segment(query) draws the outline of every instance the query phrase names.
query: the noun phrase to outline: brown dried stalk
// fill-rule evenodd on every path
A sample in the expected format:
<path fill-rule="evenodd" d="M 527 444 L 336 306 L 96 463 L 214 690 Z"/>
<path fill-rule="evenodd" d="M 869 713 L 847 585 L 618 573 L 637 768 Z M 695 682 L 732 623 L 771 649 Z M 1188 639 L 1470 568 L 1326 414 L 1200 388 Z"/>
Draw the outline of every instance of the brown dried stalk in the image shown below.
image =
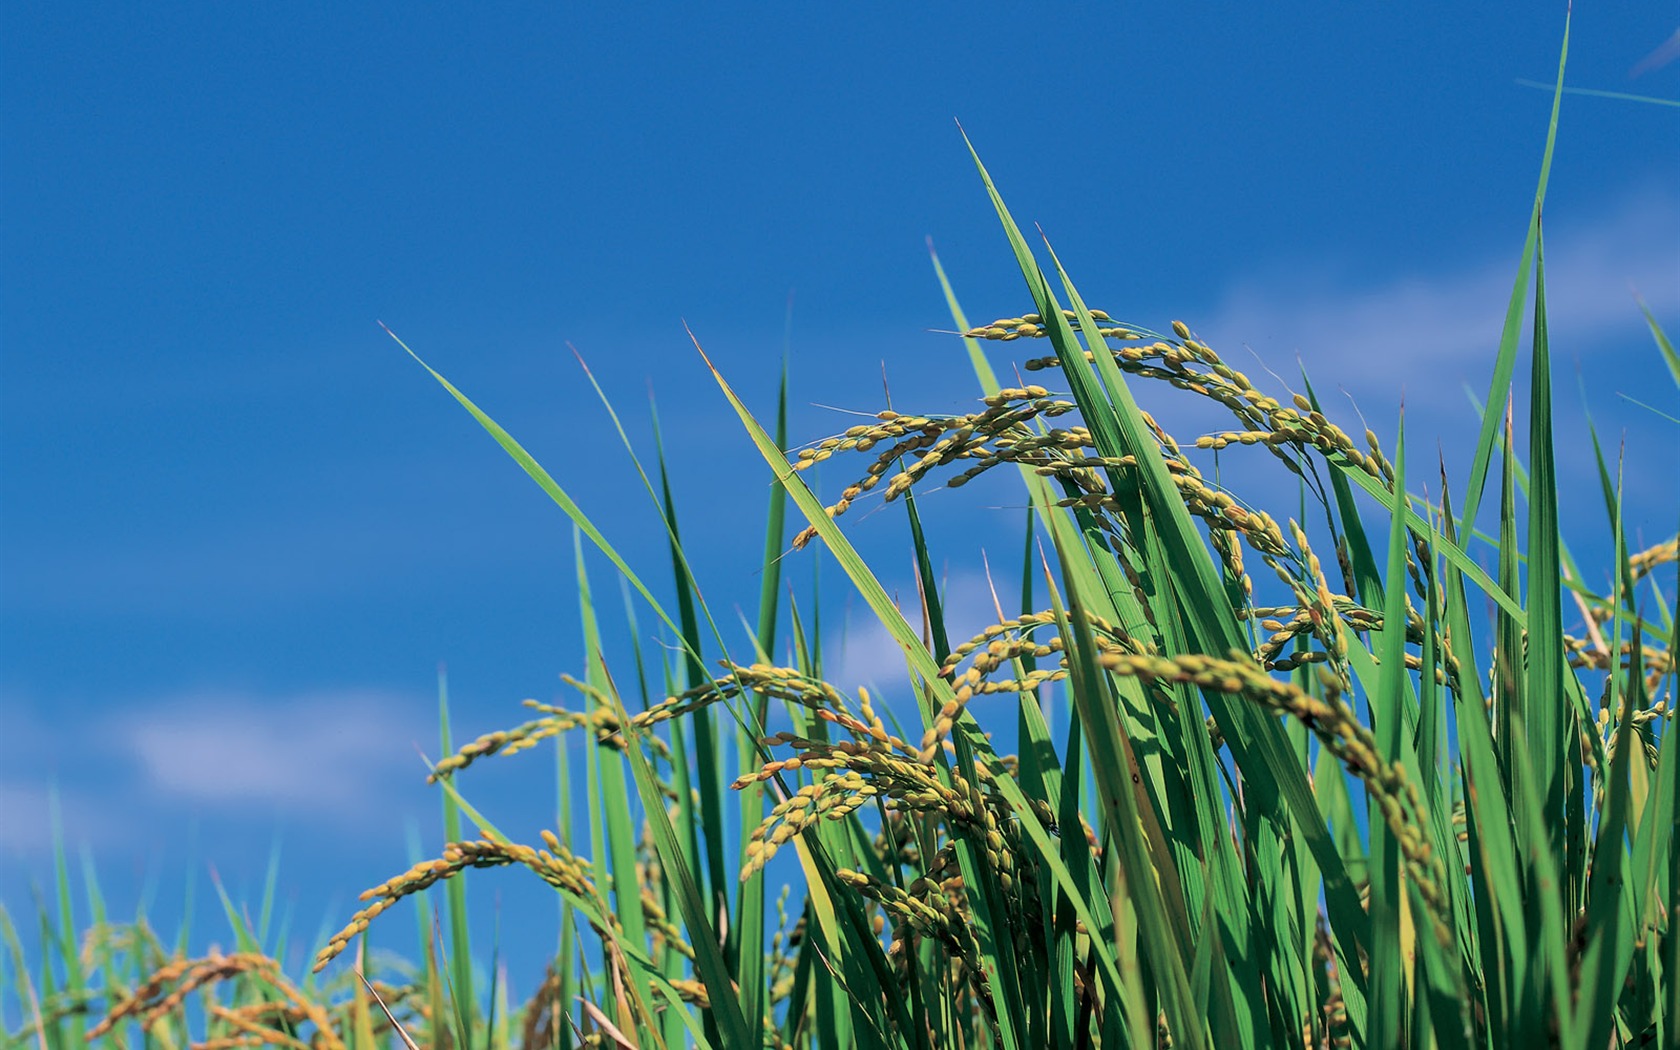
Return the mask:
<path fill-rule="evenodd" d="M 344 1050 L 344 1045 L 334 1031 L 326 1008 L 304 996 L 281 972 L 278 961 L 257 953 L 236 953 L 229 955 L 213 952 L 201 958 L 177 960 L 163 966 L 129 996 L 113 1006 L 107 1016 L 87 1033 L 90 1040 L 101 1037 L 123 1020 L 134 1016 L 145 1031 L 180 1008 L 187 996 L 200 989 L 245 975 L 255 976 L 284 998 L 283 1015 L 293 1021 L 307 1021 L 315 1029 L 315 1046 L 323 1050 Z M 220 1008 L 228 1020 L 251 1035 L 271 1033 L 283 1040 L 296 1041 L 257 1020 L 265 1011 Z M 282 1004 L 255 1004 L 269 1009 Z"/>

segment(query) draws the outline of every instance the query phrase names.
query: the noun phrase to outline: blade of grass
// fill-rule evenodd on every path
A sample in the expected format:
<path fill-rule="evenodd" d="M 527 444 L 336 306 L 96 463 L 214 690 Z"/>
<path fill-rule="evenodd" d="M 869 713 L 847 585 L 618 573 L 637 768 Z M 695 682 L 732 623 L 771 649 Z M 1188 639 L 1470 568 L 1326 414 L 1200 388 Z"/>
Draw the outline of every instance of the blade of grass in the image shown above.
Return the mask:
<path fill-rule="evenodd" d="M 1643 299 L 1639 299 L 1638 304 L 1650 330 L 1657 348 L 1668 367 L 1677 387 L 1680 387 L 1680 357 L 1669 338 Z"/>
<path fill-rule="evenodd" d="M 4 942 L 13 964 L 13 981 L 17 998 L 28 1022 L 26 1030 L 33 1034 L 37 1050 L 48 1050 L 46 1023 L 42 1012 L 40 998 L 29 976 L 28 965 L 21 942 L 8 912 L 0 905 L 0 941 Z"/>
<path fill-rule="evenodd" d="M 1378 1047 L 1400 1046 L 1408 1008 L 1407 990 L 1411 977 L 1409 961 L 1402 945 L 1402 896 L 1400 847 L 1395 833 L 1379 814 L 1370 814 L 1370 910 L 1372 929 L 1371 952 L 1369 1044 Z M 1372 719 L 1383 761 L 1393 764 L 1403 762 L 1403 705 L 1408 685 L 1406 662 L 1406 601 L 1404 588 L 1398 583 L 1405 578 L 1407 543 L 1405 508 L 1405 438 L 1403 415 L 1396 444 L 1389 539 L 1383 626 L 1380 635 L 1380 676 L 1371 699 Z"/>
<path fill-rule="evenodd" d="M 661 620 L 674 634 L 681 635 L 681 629 L 654 597 L 652 593 L 566 492 L 512 436 L 387 328 L 386 333 L 441 385 L 464 408 L 469 412 L 503 449 L 574 522 L 587 538 L 606 555 L 620 573 L 648 603 Z"/>
<path fill-rule="evenodd" d="M 87 996 L 87 977 L 75 940 L 74 912 L 65 853 L 59 797 L 56 784 L 52 787 L 49 798 L 52 833 L 54 874 L 57 898 L 60 952 L 65 968 L 67 994 L 75 1001 L 82 1001 Z M 86 1039 L 86 1021 L 78 1011 L 67 1019 L 66 1046 L 80 1046 Z"/>
<path fill-rule="evenodd" d="M 1503 403 L 1513 376 L 1529 274 L 1538 242 L 1541 218 L 1554 151 L 1567 61 L 1571 13 L 1566 13 L 1551 111 L 1539 177 L 1525 240 L 1503 326 L 1493 375 L 1485 403 L 1490 407 Z M 1473 530 L 1491 461 L 1500 412 L 1489 411 L 1484 417 L 1471 465 L 1460 531 L 1466 534 Z"/>
<path fill-rule="evenodd" d="M 1581 964 L 1580 982 L 1582 1009 L 1577 1018 L 1576 1043 L 1583 1046 L 1606 1045 L 1613 1021 L 1617 994 L 1632 958 L 1633 924 L 1639 907 L 1624 876 L 1633 754 L 1644 749 L 1634 731 L 1634 711 L 1644 706 L 1643 651 L 1639 632 L 1632 633 L 1626 684 L 1621 689 L 1620 703 L 1615 705 L 1617 669 L 1613 662 L 1609 672 L 1612 688 L 1609 700 L 1617 709 L 1616 740 L 1606 787 L 1607 801 L 1597 829 L 1586 911 L 1589 942 Z M 1622 499 L 1619 485 L 1611 508 L 1619 582 L 1631 579 L 1622 529 Z M 1622 631 L 1618 616 L 1611 633 L 1618 646 Z M 1612 608 L 1620 610 L 1619 595 Z"/>
<path fill-rule="evenodd" d="M 470 930 L 464 879 L 450 879 L 445 888 L 445 907 L 450 933 L 450 979 L 455 991 L 452 1001 L 454 1019 L 462 1050 L 472 1050 L 473 979 L 470 949 Z M 440 753 L 446 755 L 453 753 L 451 734 L 447 671 L 441 663 L 438 672 L 438 689 Z M 461 841 L 461 814 L 455 793 L 446 793 L 442 801 L 444 833 L 446 842 Z M 433 1024 L 440 1023 L 435 1016 Z"/>
<path fill-rule="evenodd" d="M 605 820 L 605 838 L 610 862 L 613 909 L 622 924 L 625 940 L 641 949 L 646 943 L 646 924 L 637 869 L 636 833 L 622 759 L 617 751 L 592 735 L 588 745 L 595 750 L 599 806 Z M 597 614 L 580 538 L 574 533 L 574 549 L 580 618 L 586 662 L 586 681 L 591 688 L 605 694 L 610 684 L 604 662 Z M 651 991 L 647 979 L 639 973 L 630 974 L 642 1001 L 649 1001 Z"/>
<path fill-rule="evenodd" d="M 696 869 L 697 875 L 703 875 L 701 886 L 714 916 L 727 910 L 725 863 L 725 833 L 721 796 L 720 747 L 722 738 L 715 731 L 710 707 L 703 707 L 692 713 L 695 772 L 700 794 L 700 837 L 704 850 L 705 870 Z M 654 436 L 661 501 L 668 530 L 669 547 L 680 622 L 684 638 L 686 688 L 698 687 L 710 678 L 699 656 L 702 646 L 696 604 L 696 590 L 683 549 L 658 420 L 650 399 L 650 415 Z M 737 969 L 736 952 L 732 946 L 725 946 L 734 973 Z"/>
<path fill-rule="evenodd" d="M 1577 899 L 1585 859 L 1566 847 L 1575 837 L 1565 825 L 1566 781 L 1564 758 L 1568 740 L 1574 738 L 1572 714 L 1564 702 L 1564 653 L 1562 640 L 1561 573 L 1558 551 L 1559 528 L 1553 446 L 1549 348 L 1545 306 L 1544 248 L 1537 228 L 1534 243 L 1536 297 L 1534 318 L 1529 435 L 1531 474 L 1528 539 L 1527 636 L 1527 699 L 1524 715 L 1528 752 L 1538 779 L 1536 784 L 1553 854 L 1562 863 L 1567 880 L 1565 890 L 1571 901 Z"/>
<path fill-rule="evenodd" d="M 765 891 L 763 879 L 749 879 L 739 885 L 735 916 L 738 935 L 732 941 L 736 958 L 735 978 L 741 990 L 743 1010 L 753 1047 L 761 1043 L 769 994 L 765 984 L 764 936 L 765 918 Z M 759 603 L 755 643 L 761 659 L 770 660 L 775 647 L 781 579 L 781 550 L 785 534 L 786 493 L 779 483 L 772 484 L 766 519 L 765 545 L 761 563 Z M 738 793 L 742 834 L 741 852 L 736 865 L 743 864 L 747 829 L 758 827 L 765 813 L 765 786 L 755 779 Z M 779 447 L 787 447 L 788 360 L 784 353 L 777 403 L 775 441 Z M 746 776 L 756 770 L 757 746 L 750 729 L 740 729 L 737 745 L 740 775 Z M 765 726 L 769 716 L 767 697 L 756 695 L 751 698 L 751 726 Z"/>

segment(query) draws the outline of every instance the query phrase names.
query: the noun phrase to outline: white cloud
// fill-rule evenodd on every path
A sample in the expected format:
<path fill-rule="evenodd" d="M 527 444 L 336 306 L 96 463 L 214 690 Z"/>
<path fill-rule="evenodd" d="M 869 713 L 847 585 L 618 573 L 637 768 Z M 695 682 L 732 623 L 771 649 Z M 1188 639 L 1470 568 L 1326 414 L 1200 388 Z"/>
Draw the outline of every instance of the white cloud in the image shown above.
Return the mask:
<path fill-rule="evenodd" d="M 1668 65 L 1680 57 L 1680 29 L 1678 29 L 1630 69 L 1629 74 L 1630 79 L 1639 77 Z"/>
<path fill-rule="evenodd" d="M 865 609 L 854 608 L 848 623 L 838 662 L 828 675 L 828 680 L 848 691 L 860 685 L 901 694 L 908 681 L 907 663 L 903 651 L 881 623 Z M 992 594 L 984 575 L 965 570 L 953 573 L 946 581 L 943 591 L 943 603 L 951 644 L 956 645 L 966 641 L 997 620 Z M 919 602 L 916 598 L 917 605 L 908 600 L 901 602 L 906 618 L 919 634 L 921 618 Z M 1013 591 L 1000 591 L 998 597 L 1007 609 L 1018 600 Z M 835 638 L 830 643 L 838 646 L 841 639 Z M 906 592 L 915 595 L 912 583 Z"/>
<path fill-rule="evenodd" d="M 866 619 L 855 615 L 848 623 L 843 638 L 836 640 L 840 645 L 838 665 L 824 675 L 834 684 L 847 691 L 853 691 L 860 684 L 874 691 L 902 686 L 907 680 L 907 664 L 903 651 L 881 623 L 871 616 Z"/>
<path fill-rule="evenodd" d="M 0 782 L 0 852 L 17 857 L 46 855 L 51 849 L 53 840 L 52 809 L 52 789 L 46 783 L 9 779 Z M 61 827 L 64 831 L 67 846 L 94 840 L 105 842 L 127 839 L 130 831 L 127 825 L 106 807 L 101 807 L 92 799 L 81 794 L 61 792 L 57 800 Z"/>
<path fill-rule="evenodd" d="M 241 694 L 201 694 L 158 705 L 120 720 L 115 730 L 118 748 L 134 761 L 147 787 L 161 795 L 202 804 L 235 806 L 264 802 L 282 810 L 319 810 L 330 813 L 371 803 L 383 782 L 406 765 L 418 774 L 412 703 L 405 708 L 396 698 L 379 692 L 347 691 L 263 699 Z"/>
<path fill-rule="evenodd" d="M 19 696 L 0 697 L 4 732 L 0 732 L 0 851 L 15 859 L 43 856 L 52 844 L 51 795 L 57 785 L 64 841 L 73 848 L 122 849 L 154 843 L 184 825 L 200 820 L 270 823 L 281 817 L 300 818 L 319 828 L 346 830 L 362 826 L 374 815 L 388 816 L 406 788 L 420 793 L 424 774 L 415 746 L 436 750 L 427 702 L 378 690 L 344 689 L 292 694 L 261 694 L 239 690 L 199 691 L 138 700 L 100 700 L 99 709 L 121 712 L 77 725 L 71 712 L 83 704 L 59 703 L 55 717 Z"/>
<path fill-rule="evenodd" d="M 1515 275 L 1520 243 L 1516 230 L 1508 243 L 1463 250 L 1456 262 L 1366 288 L 1349 288 L 1341 281 L 1290 274 L 1259 274 L 1230 289 L 1210 319 L 1194 326 L 1234 364 L 1233 347 L 1251 345 L 1268 367 L 1293 380 L 1293 355 L 1298 352 L 1317 382 L 1339 384 L 1391 406 L 1403 389 L 1409 406 L 1423 408 L 1463 405 L 1463 384 L 1484 394 Z M 1555 359 L 1579 358 L 1587 366 L 1607 364 L 1619 354 L 1653 354 L 1633 292 L 1637 289 L 1660 321 L 1680 313 L 1680 196 L 1655 190 L 1632 196 L 1586 220 L 1561 220 L 1546 231 L 1547 320 Z"/>

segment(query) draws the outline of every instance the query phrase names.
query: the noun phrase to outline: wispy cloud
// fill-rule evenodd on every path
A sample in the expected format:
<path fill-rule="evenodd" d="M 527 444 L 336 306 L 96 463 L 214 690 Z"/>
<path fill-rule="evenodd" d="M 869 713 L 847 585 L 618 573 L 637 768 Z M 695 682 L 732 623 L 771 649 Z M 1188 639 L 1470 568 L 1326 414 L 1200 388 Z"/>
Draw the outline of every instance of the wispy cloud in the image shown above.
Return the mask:
<path fill-rule="evenodd" d="M 197 691 L 151 699 L 100 703 L 121 714 L 78 727 L 59 713 L 49 717 L 19 697 L 4 697 L 5 740 L 0 750 L 0 850 L 20 859 L 41 855 L 51 844 L 51 795 L 56 785 L 65 840 L 72 845 L 123 848 L 157 841 L 185 823 L 227 821 L 268 824 L 287 818 L 303 819 L 315 828 L 342 831 L 365 825 L 370 814 L 387 815 L 405 786 L 418 784 L 423 773 L 414 746 L 431 742 L 426 703 L 379 690 L 344 689 L 292 694 L 262 694 L 239 690 Z"/>
<path fill-rule="evenodd" d="M 1671 35 L 1637 63 L 1629 72 L 1629 78 L 1636 78 L 1666 66 L 1680 57 L 1680 28 Z"/>
<path fill-rule="evenodd" d="M 52 787 L 45 783 L 9 777 L 0 781 L 0 852 L 17 858 L 42 856 L 51 849 L 53 838 L 52 816 L 54 801 Z M 60 827 L 66 830 L 69 843 L 127 841 L 133 830 L 122 817 L 83 792 L 60 792 L 56 801 Z"/>
<path fill-rule="evenodd" d="M 262 699 L 237 693 L 199 694 L 125 717 L 115 728 L 115 746 L 133 760 L 146 787 L 159 795 L 208 806 L 240 806 L 257 803 L 288 811 L 317 809 L 329 813 L 336 807 L 366 800 L 401 765 L 419 766 L 413 749 L 413 715 L 403 716 L 404 705 L 393 696 L 379 692 L 347 691 Z M 405 721 L 410 723 L 406 734 L 397 728 Z"/>
<path fill-rule="evenodd" d="M 843 688 L 851 689 L 858 685 L 899 691 L 907 676 L 907 666 L 904 653 L 883 625 L 863 606 L 853 609 L 848 621 L 838 663 L 828 677 Z M 945 581 L 943 597 L 950 640 L 953 646 L 973 637 L 996 619 L 992 593 L 983 575 L 969 570 L 954 573 Z M 900 602 L 906 617 L 915 627 L 920 624 L 919 600 L 912 582 L 905 591 L 911 598 Z M 1018 599 L 1014 593 L 999 592 L 999 598 L 1007 608 Z M 830 644 L 840 644 L 840 639 L 832 639 Z"/>
<path fill-rule="evenodd" d="M 1519 241 L 1481 250 L 1464 249 L 1453 262 L 1364 288 L 1322 274 L 1260 273 L 1231 288 L 1211 317 L 1196 327 L 1231 359 L 1233 346 L 1251 345 L 1267 365 L 1288 376 L 1294 369 L 1290 358 L 1298 353 L 1312 375 L 1335 380 L 1352 391 L 1395 404 L 1402 390 L 1413 409 L 1463 405 L 1462 383 L 1481 391 L 1492 363 L 1516 269 Z M 1680 310 L 1680 197 L 1667 190 L 1652 190 L 1630 197 L 1594 217 L 1562 221 L 1548 231 L 1546 247 L 1548 321 L 1555 355 L 1600 361 L 1625 353 L 1649 354 L 1651 346 L 1633 296 L 1636 289 L 1660 319 Z"/>

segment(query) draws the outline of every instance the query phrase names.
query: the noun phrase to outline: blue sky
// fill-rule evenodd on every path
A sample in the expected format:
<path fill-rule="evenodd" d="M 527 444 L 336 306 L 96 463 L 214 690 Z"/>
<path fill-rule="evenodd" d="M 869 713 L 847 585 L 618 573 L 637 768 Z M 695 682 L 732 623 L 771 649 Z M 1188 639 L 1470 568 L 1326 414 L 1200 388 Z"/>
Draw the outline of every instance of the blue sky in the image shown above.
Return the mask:
<path fill-rule="evenodd" d="M 569 524 L 375 323 L 382 320 L 528 444 L 647 575 L 661 575 L 663 536 L 567 343 L 581 351 L 646 449 L 648 385 L 655 391 L 703 588 L 721 610 L 755 602 L 765 474 L 682 331 L 685 321 L 753 406 L 768 415 L 785 341 L 791 347 L 792 435 L 813 441 L 851 423 L 831 408 L 877 409 L 884 369 L 897 406 L 958 412 L 975 393 L 925 252 L 931 236 L 974 320 L 1028 310 L 1019 277 L 952 119 L 962 120 L 1019 219 L 1040 222 L 1091 303 L 1157 328 L 1182 317 L 1242 367 L 1294 377 L 1298 354 L 1322 389 L 1342 386 L 1385 436 L 1404 395 L 1412 439 L 1453 448 L 1471 429 L 1463 385 L 1482 393 L 1531 202 L 1550 97 L 1520 83 L 1555 73 L 1563 5 L 1146 5 L 1036 13 L 989 4 L 598 11 L 578 5 L 11 4 L 0 17 L 0 894 L 16 909 L 46 869 L 48 786 L 58 785 L 68 839 L 89 849 L 119 897 L 149 871 L 169 887 L 208 860 L 235 886 L 255 884 L 278 834 L 284 884 L 305 932 L 405 863 L 408 820 L 436 845 L 416 746 L 433 753 L 434 668 L 447 661 L 460 734 L 507 726 L 581 665 Z M 1631 527 L 1653 540 L 1674 530 L 1673 426 L 1617 395 L 1677 404 L 1632 300 L 1636 288 L 1672 332 L 1680 328 L 1680 131 L 1673 108 L 1568 96 L 1548 203 L 1548 259 L 1560 404 L 1567 525 L 1587 548 L 1602 530 L 1574 374 L 1601 429 L 1630 439 Z M 1582 5 L 1574 13 L 1569 84 L 1680 98 L 1673 5 Z M 1014 557 L 1019 516 L 1002 490 L 989 502 L 942 495 L 926 504 L 957 595 L 984 595 L 979 554 Z M 534 835 L 552 795 L 545 764 L 515 760 L 469 783 L 484 808 Z M 907 586 L 900 517 L 857 514 L 850 527 L 890 585 Z M 886 675 L 860 628 L 842 674 Z"/>

